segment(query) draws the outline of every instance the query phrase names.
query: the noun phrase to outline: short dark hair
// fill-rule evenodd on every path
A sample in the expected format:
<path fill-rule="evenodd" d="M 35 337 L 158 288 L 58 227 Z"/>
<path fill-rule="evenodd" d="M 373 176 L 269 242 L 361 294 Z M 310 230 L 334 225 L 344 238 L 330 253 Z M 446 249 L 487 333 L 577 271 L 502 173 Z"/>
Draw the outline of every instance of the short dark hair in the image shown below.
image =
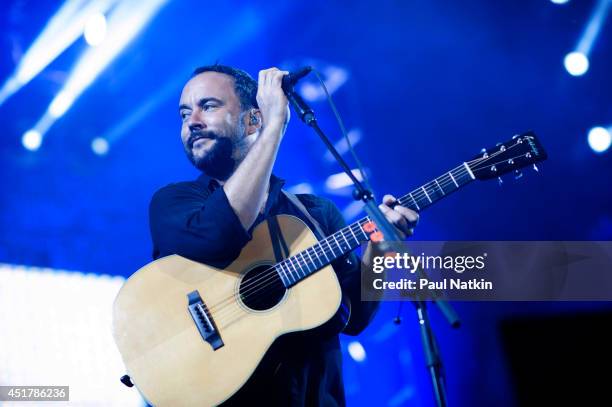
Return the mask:
<path fill-rule="evenodd" d="M 216 72 L 225 74 L 233 78 L 235 91 L 240 101 L 241 107 L 243 111 L 253 108 L 258 108 L 256 97 L 258 85 L 256 81 L 246 72 L 240 69 L 220 64 L 215 64 L 196 68 L 192 73 L 191 78 L 205 72 Z"/>

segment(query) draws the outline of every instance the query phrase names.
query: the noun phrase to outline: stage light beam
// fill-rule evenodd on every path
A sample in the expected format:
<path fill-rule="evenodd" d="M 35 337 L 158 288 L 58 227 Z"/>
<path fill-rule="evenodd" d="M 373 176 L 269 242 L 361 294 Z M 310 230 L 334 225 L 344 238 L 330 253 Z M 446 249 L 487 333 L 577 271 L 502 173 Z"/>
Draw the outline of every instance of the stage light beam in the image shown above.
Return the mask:
<path fill-rule="evenodd" d="M 599 0 L 593 12 L 590 17 L 587 25 L 574 51 L 567 54 L 564 60 L 564 64 L 567 71 L 574 76 L 580 76 L 586 73 L 589 68 L 589 57 L 593 46 L 597 38 L 606 19 L 612 0 Z"/>
<path fill-rule="evenodd" d="M 86 19 L 89 15 L 106 12 L 118 0 L 66 0 L 60 8 L 50 20 L 27 50 L 19 62 L 14 72 L 5 82 L 0 90 L 0 105 L 35 77 L 77 39 L 82 34 Z"/>
<path fill-rule="evenodd" d="M 590 147 L 594 152 L 599 154 L 603 153 L 608 150 L 612 142 L 612 135 L 611 137 L 612 128 L 606 128 L 597 126 L 591 129 L 588 134 L 588 143 Z"/>
<path fill-rule="evenodd" d="M 67 90 L 59 92 L 53 100 L 48 109 L 49 115 L 54 118 L 59 118 L 67 111 L 74 101 L 74 98 Z"/>
<path fill-rule="evenodd" d="M 45 127 L 41 134 L 45 134 L 57 119 L 64 115 L 74 102 L 108 65 L 146 25 L 167 0 L 151 0 L 146 2 L 134 2 L 128 1 L 120 2 L 118 6 L 113 9 L 108 19 L 108 38 L 97 47 L 86 50 L 72 70 L 63 88 L 52 101 L 46 113 L 39 122 L 44 122 Z"/>

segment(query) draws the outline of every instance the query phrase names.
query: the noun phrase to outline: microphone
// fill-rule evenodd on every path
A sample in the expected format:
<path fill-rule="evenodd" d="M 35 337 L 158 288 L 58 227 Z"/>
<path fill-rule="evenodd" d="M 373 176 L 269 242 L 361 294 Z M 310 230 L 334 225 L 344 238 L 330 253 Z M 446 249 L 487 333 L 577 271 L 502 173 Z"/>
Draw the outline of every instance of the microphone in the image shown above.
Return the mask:
<path fill-rule="evenodd" d="M 312 67 L 307 66 L 283 76 L 281 86 L 283 91 L 287 97 L 289 103 L 294 109 L 301 120 L 309 125 L 313 125 L 316 121 L 316 119 L 313 111 L 294 89 L 294 85 L 302 78 L 312 71 Z"/>
<path fill-rule="evenodd" d="M 312 71 L 312 66 L 305 66 L 296 71 L 292 72 L 282 77 L 282 88 L 285 93 L 293 92 L 293 86 L 301 79 L 307 75 Z"/>

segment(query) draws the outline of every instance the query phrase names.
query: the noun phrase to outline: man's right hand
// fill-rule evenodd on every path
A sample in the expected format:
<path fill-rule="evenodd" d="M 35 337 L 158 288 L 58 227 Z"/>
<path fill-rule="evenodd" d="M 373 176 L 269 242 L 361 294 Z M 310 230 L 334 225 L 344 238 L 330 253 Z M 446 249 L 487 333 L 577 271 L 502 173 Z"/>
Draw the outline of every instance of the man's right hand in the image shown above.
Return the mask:
<path fill-rule="evenodd" d="M 288 71 L 282 71 L 274 67 L 259 71 L 258 89 L 256 97 L 257 101 L 262 117 L 262 124 L 264 128 L 267 126 L 279 126 L 283 133 L 290 117 L 289 108 L 287 99 L 281 87 L 283 77 L 289 73 Z"/>
<path fill-rule="evenodd" d="M 287 99 L 281 87 L 282 77 L 289 72 L 274 68 L 259 71 L 258 91 L 256 97 L 258 103 L 261 129 L 257 138 L 244 159 L 238 166 L 234 173 L 223 186 L 229 202 L 245 230 L 250 230 L 266 200 L 268 185 L 273 165 L 289 119 L 289 109 Z"/>

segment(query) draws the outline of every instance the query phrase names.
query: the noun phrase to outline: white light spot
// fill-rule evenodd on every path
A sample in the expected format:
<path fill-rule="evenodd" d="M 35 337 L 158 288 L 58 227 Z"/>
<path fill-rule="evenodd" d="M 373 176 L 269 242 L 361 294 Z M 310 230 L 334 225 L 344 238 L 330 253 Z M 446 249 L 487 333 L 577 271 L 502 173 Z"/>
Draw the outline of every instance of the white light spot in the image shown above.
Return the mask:
<path fill-rule="evenodd" d="M 106 36 L 107 28 L 106 18 L 103 14 L 99 13 L 93 14 L 87 19 L 84 30 L 84 35 L 85 39 L 90 46 L 94 47 L 101 44 L 104 40 Z"/>
<path fill-rule="evenodd" d="M 30 130 L 23 134 L 22 139 L 22 143 L 25 148 L 31 151 L 37 151 L 41 145 L 42 141 L 42 135 L 39 131 L 35 130 Z"/>
<path fill-rule="evenodd" d="M 588 143 L 590 147 L 594 152 L 598 153 L 602 153 L 606 151 L 610 146 L 612 142 L 610 131 L 608 129 L 601 127 L 594 127 L 589 131 L 588 136 Z"/>
<path fill-rule="evenodd" d="M 589 61 L 586 55 L 580 52 L 572 52 L 567 54 L 564 60 L 564 64 L 567 71 L 573 76 L 580 76 L 586 73 L 589 67 Z"/>
<path fill-rule="evenodd" d="M 364 348 L 360 342 L 357 341 L 353 341 L 348 344 L 348 351 L 351 357 L 357 362 L 363 362 L 366 358 L 366 353 Z"/>
<path fill-rule="evenodd" d="M 346 187 L 352 185 L 352 181 L 351 180 L 346 173 L 342 172 L 335 174 L 331 175 L 326 179 L 325 185 L 328 190 L 334 190 Z M 363 181 L 363 178 L 359 169 L 353 169 L 352 172 L 355 177 L 358 181 Z"/>
<path fill-rule="evenodd" d="M 294 194 L 310 194 L 314 193 L 314 189 L 311 184 L 305 182 L 293 186 L 288 188 L 288 191 Z"/>
<path fill-rule="evenodd" d="M 106 155 L 109 149 L 109 144 L 107 140 L 103 138 L 99 137 L 92 140 L 91 147 L 94 153 L 98 155 Z"/>
<path fill-rule="evenodd" d="M 569 0 L 551 0 L 552 3 L 557 4 L 564 4 L 569 2 Z"/>

